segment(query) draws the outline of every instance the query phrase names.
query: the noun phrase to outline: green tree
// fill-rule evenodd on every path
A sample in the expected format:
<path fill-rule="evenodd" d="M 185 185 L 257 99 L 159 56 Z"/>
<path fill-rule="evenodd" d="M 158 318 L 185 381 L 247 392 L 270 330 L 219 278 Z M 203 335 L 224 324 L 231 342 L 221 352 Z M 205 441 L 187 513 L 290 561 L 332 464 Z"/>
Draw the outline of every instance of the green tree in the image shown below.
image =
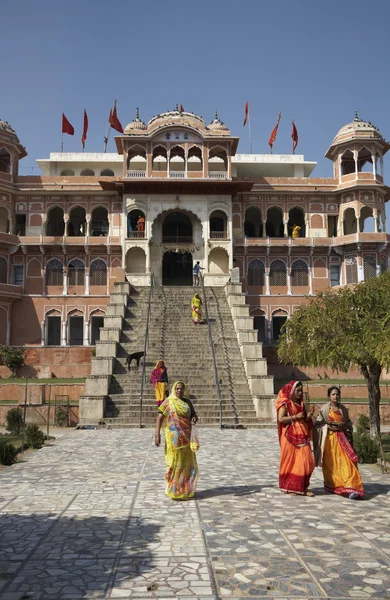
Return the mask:
<path fill-rule="evenodd" d="M 355 286 L 346 287 L 336 291 L 330 290 L 319 294 L 307 304 L 300 307 L 286 323 L 283 329 L 278 348 L 278 356 L 282 363 L 289 363 L 303 367 L 329 367 L 334 370 L 346 372 L 350 367 L 358 366 L 367 384 L 368 393 L 371 435 L 380 441 L 380 413 L 379 408 L 381 396 L 379 382 L 382 369 L 390 367 L 390 273 L 386 272 L 379 277 L 370 279 Z"/>
<path fill-rule="evenodd" d="M 3 364 L 11 370 L 12 376 L 13 378 L 16 377 L 16 373 L 17 369 L 25 365 L 26 355 L 27 357 L 26 348 L 24 347 L 14 347 L 10 346 L 0 345 L 0 352 Z"/>

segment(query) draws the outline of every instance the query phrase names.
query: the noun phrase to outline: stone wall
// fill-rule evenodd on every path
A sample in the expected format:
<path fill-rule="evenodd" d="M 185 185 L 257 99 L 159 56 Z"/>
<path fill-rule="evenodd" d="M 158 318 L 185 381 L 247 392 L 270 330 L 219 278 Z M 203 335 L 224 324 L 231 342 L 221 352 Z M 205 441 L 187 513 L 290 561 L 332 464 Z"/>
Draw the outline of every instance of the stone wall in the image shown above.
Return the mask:
<path fill-rule="evenodd" d="M 27 353 L 26 366 L 18 370 L 17 377 L 50 377 L 52 373 L 56 378 L 77 377 L 83 377 L 90 374 L 92 353 L 91 348 L 82 346 L 64 347 L 50 347 L 36 346 L 34 347 L 27 347 Z M 6 378 L 10 376 L 10 372 L 8 368 L 0 365 L 0 378 Z"/>
<path fill-rule="evenodd" d="M 83 395 L 85 391 L 85 383 L 69 384 L 39 384 L 29 383 L 27 386 L 27 403 L 38 404 L 44 404 L 45 402 L 54 401 L 57 396 L 57 402 L 67 402 L 68 398 L 58 398 L 60 396 L 68 396 L 70 402 L 78 402 L 80 395 Z M 26 396 L 26 384 L 0 384 L 0 401 L 16 401 L 20 404 L 24 404 Z"/>
<path fill-rule="evenodd" d="M 26 424 L 35 423 L 42 429 L 47 427 L 48 415 L 50 420 L 50 425 L 54 425 L 54 418 L 55 416 L 54 405 L 29 405 L 26 410 Z M 79 420 L 79 406 L 71 406 L 69 409 L 69 422 L 70 426 L 76 426 Z M 5 425 L 7 412 L 12 408 L 17 407 L 14 405 L 4 405 L 0 405 L 0 425 Z M 57 408 L 62 408 L 67 411 L 68 409 L 67 404 L 62 405 L 58 403 Z M 23 411 L 24 407 L 19 406 Z M 50 415 L 49 412 L 49 407 L 50 409 Z"/>

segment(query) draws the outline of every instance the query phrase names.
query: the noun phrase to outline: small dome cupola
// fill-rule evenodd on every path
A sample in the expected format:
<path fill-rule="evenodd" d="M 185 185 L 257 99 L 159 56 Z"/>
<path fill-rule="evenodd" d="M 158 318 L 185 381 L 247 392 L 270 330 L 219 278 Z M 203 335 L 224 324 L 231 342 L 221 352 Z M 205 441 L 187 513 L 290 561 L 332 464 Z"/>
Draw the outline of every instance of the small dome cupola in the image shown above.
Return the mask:
<path fill-rule="evenodd" d="M 124 134 L 138 133 L 147 129 L 147 125 L 140 119 L 139 114 L 139 110 L 137 107 L 136 111 L 136 115 L 135 119 L 126 126 L 124 130 Z"/>
<path fill-rule="evenodd" d="M 28 155 L 27 154 L 26 149 L 22 146 L 16 133 L 7 121 L 0 120 L 0 177 L 4 174 L 13 177 L 18 174 L 18 161 Z"/>

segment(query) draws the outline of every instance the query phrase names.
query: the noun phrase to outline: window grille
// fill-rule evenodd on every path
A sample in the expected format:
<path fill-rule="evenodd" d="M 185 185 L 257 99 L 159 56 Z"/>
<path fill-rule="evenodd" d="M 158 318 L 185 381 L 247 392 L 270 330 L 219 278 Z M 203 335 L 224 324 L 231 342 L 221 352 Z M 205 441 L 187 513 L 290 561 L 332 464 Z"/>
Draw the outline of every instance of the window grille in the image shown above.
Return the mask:
<path fill-rule="evenodd" d="M 309 281 L 308 266 L 306 262 L 300 259 L 292 263 L 291 272 L 291 286 L 308 286 Z"/>
<path fill-rule="evenodd" d="M 269 280 L 270 286 L 280 287 L 287 285 L 287 279 L 286 266 L 284 262 L 280 260 L 276 260 L 271 263 L 270 269 Z"/>
<path fill-rule="evenodd" d="M 101 259 L 96 259 L 91 263 L 90 268 L 90 285 L 97 286 L 107 286 L 107 267 L 106 262 Z"/>
<path fill-rule="evenodd" d="M 341 273 L 341 265 L 330 265 L 330 283 L 331 287 L 339 286 L 340 285 Z"/>
<path fill-rule="evenodd" d="M 76 286 L 76 285 L 80 286 L 84 285 L 84 280 L 85 266 L 83 262 L 79 259 L 75 259 L 69 263 L 68 268 L 68 281 L 70 286 Z"/>
<path fill-rule="evenodd" d="M 363 257 L 364 275 L 364 279 L 366 280 L 370 278 L 376 277 L 376 260 L 375 256 L 371 255 L 367 255 Z"/>
<path fill-rule="evenodd" d="M 46 285 L 51 286 L 63 286 L 63 265 L 61 261 L 57 259 L 55 259 L 46 264 Z"/>
<path fill-rule="evenodd" d="M 259 260 L 254 260 L 250 262 L 248 269 L 248 286 L 264 286 L 265 272 L 265 268 L 263 262 Z"/>
<path fill-rule="evenodd" d="M 358 283 L 358 276 L 357 261 L 356 257 L 349 257 L 345 259 L 346 271 L 346 283 L 349 284 L 354 284 Z"/>
<path fill-rule="evenodd" d="M 0 256 L 0 283 L 7 283 L 8 279 L 8 263 L 6 259 L 2 256 Z"/>

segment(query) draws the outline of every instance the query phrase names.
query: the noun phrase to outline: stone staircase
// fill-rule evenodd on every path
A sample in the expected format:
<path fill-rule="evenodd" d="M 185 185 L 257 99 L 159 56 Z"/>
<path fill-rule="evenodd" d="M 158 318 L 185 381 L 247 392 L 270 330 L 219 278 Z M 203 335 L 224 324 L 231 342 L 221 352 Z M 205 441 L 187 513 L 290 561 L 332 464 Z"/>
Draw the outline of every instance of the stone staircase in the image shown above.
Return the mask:
<path fill-rule="evenodd" d="M 157 416 L 154 389 L 150 381 L 150 372 L 160 358 L 167 364 L 170 386 L 177 379 L 183 379 L 188 386 L 192 401 L 198 413 L 200 426 L 218 426 L 220 421 L 220 407 L 207 326 L 192 324 L 190 306 L 194 287 L 153 287 L 143 396 L 142 418 L 140 422 L 140 395 L 142 367 L 126 370 L 126 354 L 143 350 L 150 288 L 130 288 L 129 283 L 115 284 L 99 341 L 96 346 L 96 356 L 92 361 L 92 375 L 86 380 L 86 395 L 80 399 L 80 423 L 90 423 L 102 420 L 107 424 L 126 427 L 153 426 Z M 267 375 L 266 360 L 261 357 L 261 344 L 257 343 L 245 297 L 232 283 L 224 288 L 205 287 L 222 399 L 222 423 L 224 427 L 258 427 L 271 420 L 270 414 L 260 414 L 255 403 L 272 404 L 273 380 Z M 255 401 L 252 387 L 257 395 Z"/>

